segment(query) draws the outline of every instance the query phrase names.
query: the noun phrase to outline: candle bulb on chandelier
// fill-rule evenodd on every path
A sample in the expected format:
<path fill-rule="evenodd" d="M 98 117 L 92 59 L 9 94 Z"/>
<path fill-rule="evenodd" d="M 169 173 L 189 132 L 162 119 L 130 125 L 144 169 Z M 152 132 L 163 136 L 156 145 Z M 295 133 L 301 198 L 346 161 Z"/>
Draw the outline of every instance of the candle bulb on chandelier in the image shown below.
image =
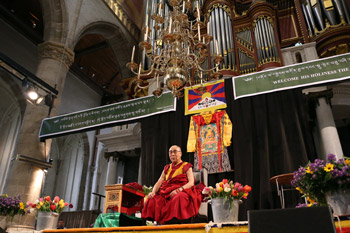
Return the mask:
<path fill-rule="evenodd" d="M 144 41 L 148 40 L 147 39 L 148 33 L 148 26 L 146 26 L 145 30 Z"/>
<path fill-rule="evenodd" d="M 134 60 L 135 46 L 135 44 L 133 47 L 131 59 L 131 62 L 135 61 Z"/>
<path fill-rule="evenodd" d="M 219 55 L 218 43 L 216 39 L 215 41 L 216 49 L 216 54 Z"/>
<path fill-rule="evenodd" d="M 199 1 L 197 1 L 197 15 L 198 13 L 197 21 L 200 21 L 200 14 L 199 5 Z"/>
<path fill-rule="evenodd" d="M 200 29 L 200 25 L 198 22 L 198 42 L 202 41 L 201 40 Z"/>
<path fill-rule="evenodd" d="M 209 35 L 209 21 L 207 24 L 207 35 Z"/>
<path fill-rule="evenodd" d="M 148 27 L 148 14 L 146 14 L 146 21 L 145 26 Z"/>
<path fill-rule="evenodd" d="M 183 13 L 185 13 L 185 2 L 183 2 L 182 14 Z"/>
<path fill-rule="evenodd" d="M 169 29 L 168 33 L 171 33 L 172 19 L 171 17 L 170 20 L 169 25 Z"/>
<path fill-rule="evenodd" d="M 139 65 L 138 76 L 138 80 L 140 78 L 141 68 L 141 62 Z"/>
<path fill-rule="evenodd" d="M 162 14 L 161 13 L 161 7 L 162 1 L 160 1 L 158 5 L 159 5 L 158 11 L 158 15 Z"/>

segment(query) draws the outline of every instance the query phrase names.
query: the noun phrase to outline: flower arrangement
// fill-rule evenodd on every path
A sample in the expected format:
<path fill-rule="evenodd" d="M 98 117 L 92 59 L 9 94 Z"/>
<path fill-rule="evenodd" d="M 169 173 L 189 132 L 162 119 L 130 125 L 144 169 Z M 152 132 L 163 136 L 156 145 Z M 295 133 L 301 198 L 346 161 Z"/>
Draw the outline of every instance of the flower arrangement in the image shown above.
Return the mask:
<path fill-rule="evenodd" d="M 291 184 L 301 193 L 303 197 L 307 197 L 308 200 L 311 205 L 319 204 L 317 205 L 323 205 L 327 204 L 325 194 L 329 192 L 332 193 L 340 191 L 350 191 L 350 159 L 346 158 L 337 160 L 335 155 L 329 154 L 326 161 L 317 159 L 313 162 L 309 162 L 305 167 L 301 167 L 296 171 L 294 172 L 293 177 Z"/>
<path fill-rule="evenodd" d="M 13 219 L 14 216 L 17 215 L 25 215 L 27 212 L 27 206 L 20 200 L 22 196 L 18 195 L 14 196 L 13 198 L 8 196 L 7 194 L 2 194 L 0 197 L 0 215 L 5 216 L 9 216 Z"/>
<path fill-rule="evenodd" d="M 204 188 L 202 192 L 203 194 L 207 195 L 206 199 L 223 198 L 223 201 L 229 200 L 230 204 L 231 207 L 232 205 L 234 200 L 248 199 L 247 198 L 248 194 L 252 190 L 251 186 L 247 185 L 243 186 L 243 185 L 237 182 L 230 181 L 224 178 L 221 182 L 217 183 L 215 189 L 211 186 L 207 187 Z"/>
<path fill-rule="evenodd" d="M 50 196 L 45 196 L 36 201 L 36 203 L 32 203 L 28 202 L 27 205 L 30 206 L 38 211 L 48 212 L 61 213 L 67 205 L 69 208 L 73 208 L 73 205 L 66 202 L 64 202 L 64 200 L 59 198 L 58 196 L 55 196 L 53 200 L 51 200 Z"/>

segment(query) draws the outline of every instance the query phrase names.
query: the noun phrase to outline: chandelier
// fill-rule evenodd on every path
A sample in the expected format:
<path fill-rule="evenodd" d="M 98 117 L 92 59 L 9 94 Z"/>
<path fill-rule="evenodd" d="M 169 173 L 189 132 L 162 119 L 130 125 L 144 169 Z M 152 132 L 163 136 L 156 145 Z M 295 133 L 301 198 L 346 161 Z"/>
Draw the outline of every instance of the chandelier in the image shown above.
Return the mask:
<path fill-rule="evenodd" d="M 135 45 L 132 52 L 131 61 L 127 63 L 127 67 L 137 76 L 137 86 L 140 88 L 147 88 L 154 82 L 156 82 L 156 90 L 152 92 L 156 96 L 160 96 L 165 86 L 172 91 L 173 95 L 178 98 L 183 96 L 182 91 L 185 87 L 194 85 L 194 80 L 202 85 L 196 90 L 204 91 L 203 83 L 214 79 L 218 79 L 223 76 L 218 72 L 218 67 L 223 59 L 219 52 L 217 42 L 215 40 L 216 50 L 216 54 L 210 54 L 213 58 L 214 63 L 211 69 L 205 69 L 200 65 L 208 59 L 210 49 L 209 48 L 210 44 L 213 40 L 213 37 L 209 35 L 209 24 L 207 24 L 207 33 L 201 33 L 201 28 L 205 28 L 205 24 L 201 20 L 200 10 L 198 1 L 192 13 L 192 0 L 168 0 L 168 5 L 172 6 L 172 11 L 169 10 L 167 15 L 162 16 L 162 9 L 164 9 L 164 5 L 161 0 L 157 5 L 158 12 L 153 13 L 151 16 L 155 23 L 153 28 L 149 27 L 148 22 L 148 14 L 146 14 L 146 21 L 142 31 L 144 35 L 143 41 L 139 42 L 139 50 L 143 52 L 150 62 L 150 68 L 144 71 L 142 62 L 138 64 L 134 62 Z M 152 82 L 147 83 L 146 79 L 153 77 Z M 193 20 L 189 19 L 190 14 L 195 16 Z M 148 35 L 154 35 L 153 38 Z"/>

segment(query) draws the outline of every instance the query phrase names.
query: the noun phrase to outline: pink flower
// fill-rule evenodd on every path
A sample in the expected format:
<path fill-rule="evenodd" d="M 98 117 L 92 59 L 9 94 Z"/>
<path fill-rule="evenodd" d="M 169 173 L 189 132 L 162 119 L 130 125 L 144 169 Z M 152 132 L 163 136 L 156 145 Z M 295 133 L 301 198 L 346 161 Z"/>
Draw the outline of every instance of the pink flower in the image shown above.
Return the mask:
<path fill-rule="evenodd" d="M 223 179 L 222 182 L 223 184 L 227 184 L 228 182 L 228 180 L 227 179 Z"/>
<path fill-rule="evenodd" d="M 204 194 L 211 194 L 211 191 L 209 187 L 205 187 L 202 192 Z"/>
<path fill-rule="evenodd" d="M 64 205 L 67 206 L 69 205 L 66 201 Z"/>
<path fill-rule="evenodd" d="M 234 186 L 236 189 L 242 186 L 240 183 L 236 182 Z"/>
<path fill-rule="evenodd" d="M 44 202 L 44 199 L 42 198 L 39 199 L 40 202 Z"/>
<path fill-rule="evenodd" d="M 60 199 L 58 196 L 55 196 L 54 201 L 56 203 L 58 203 Z"/>

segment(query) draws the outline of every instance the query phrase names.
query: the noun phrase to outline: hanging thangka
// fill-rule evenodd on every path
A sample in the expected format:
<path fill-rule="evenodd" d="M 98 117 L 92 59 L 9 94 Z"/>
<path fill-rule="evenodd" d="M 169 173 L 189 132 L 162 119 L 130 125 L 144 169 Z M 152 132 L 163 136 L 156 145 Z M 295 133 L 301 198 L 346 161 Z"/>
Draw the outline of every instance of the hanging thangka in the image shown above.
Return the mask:
<path fill-rule="evenodd" d="M 228 153 L 226 148 L 231 144 L 232 130 L 232 124 L 225 110 L 217 110 L 215 113 L 207 112 L 192 116 L 191 119 L 187 147 L 187 152 L 194 152 L 194 170 L 200 170 L 204 166 L 208 171 L 208 173 L 213 173 L 231 171 L 231 168 Z"/>

